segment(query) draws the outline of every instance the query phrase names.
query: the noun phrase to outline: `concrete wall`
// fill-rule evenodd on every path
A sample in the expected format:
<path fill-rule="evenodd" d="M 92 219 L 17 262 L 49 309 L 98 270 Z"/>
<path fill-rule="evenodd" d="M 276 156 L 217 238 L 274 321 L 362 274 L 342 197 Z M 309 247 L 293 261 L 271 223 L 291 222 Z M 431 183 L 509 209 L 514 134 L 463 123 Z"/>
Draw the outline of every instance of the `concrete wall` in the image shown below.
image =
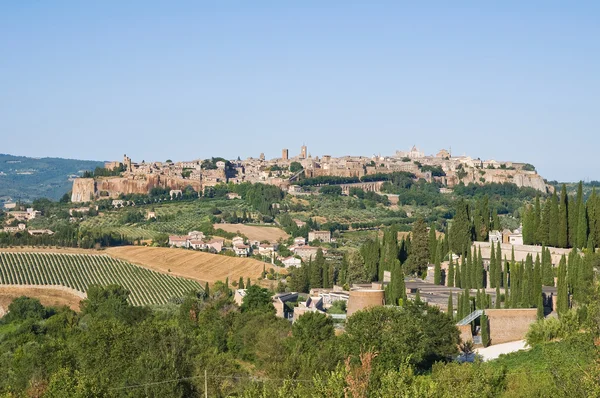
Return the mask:
<path fill-rule="evenodd" d="M 514 247 L 516 261 L 525 261 L 528 254 L 532 255 L 534 262 L 537 254 L 539 254 L 541 260 L 541 246 L 521 245 L 501 244 L 502 257 L 510 261 L 512 253 L 512 248 Z M 551 253 L 552 261 L 553 265 L 558 265 L 560 259 L 563 254 L 567 256 L 570 253 L 571 249 L 567 249 L 548 247 Z M 490 260 L 491 251 L 489 242 L 474 242 L 473 245 L 481 248 L 482 256 L 485 260 Z"/>
<path fill-rule="evenodd" d="M 491 344 L 499 344 L 524 339 L 529 327 L 537 318 L 537 309 L 534 308 L 530 309 L 486 309 L 485 312 L 489 319 Z"/>
<path fill-rule="evenodd" d="M 354 312 L 359 311 L 365 309 L 369 307 L 378 306 L 384 305 L 384 291 L 382 290 L 364 289 L 366 290 L 353 290 L 349 292 L 349 298 L 347 306 L 347 316 L 350 317 Z"/>

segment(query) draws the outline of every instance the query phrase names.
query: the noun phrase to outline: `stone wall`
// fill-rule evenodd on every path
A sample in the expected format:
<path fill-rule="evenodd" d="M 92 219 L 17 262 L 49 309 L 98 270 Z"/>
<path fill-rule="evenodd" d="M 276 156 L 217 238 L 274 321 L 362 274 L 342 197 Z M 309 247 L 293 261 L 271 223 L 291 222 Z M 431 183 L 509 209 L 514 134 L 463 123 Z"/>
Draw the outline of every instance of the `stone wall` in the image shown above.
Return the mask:
<path fill-rule="evenodd" d="M 534 262 L 537 254 L 539 254 L 541 259 L 541 246 L 525 245 L 521 245 L 501 244 L 502 255 L 503 259 L 505 258 L 510 261 L 512 254 L 512 249 L 514 248 L 516 261 L 525 261 L 528 254 L 532 255 Z M 552 261 L 554 265 L 558 264 L 563 254 L 567 257 L 571 250 L 572 249 L 567 249 L 548 247 L 551 253 Z M 480 247 L 482 256 L 485 260 L 489 260 L 491 253 L 490 242 L 473 242 L 474 246 L 478 248 Z"/>
<path fill-rule="evenodd" d="M 491 344 L 498 344 L 525 339 L 525 336 L 529 329 L 530 325 L 536 321 L 537 317 L 537 309 L 533 308 L 531 309 L 487 309 L 485 312 L 489 319 Z"/>

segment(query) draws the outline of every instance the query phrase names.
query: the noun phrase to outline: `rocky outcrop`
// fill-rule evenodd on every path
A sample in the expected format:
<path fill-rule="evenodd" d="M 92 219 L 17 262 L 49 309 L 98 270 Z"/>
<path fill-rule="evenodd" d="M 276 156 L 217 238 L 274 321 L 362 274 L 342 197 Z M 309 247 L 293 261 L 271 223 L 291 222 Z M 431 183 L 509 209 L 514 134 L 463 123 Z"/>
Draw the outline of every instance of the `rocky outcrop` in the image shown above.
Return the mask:
<path fill-rule="evenodd" d="M 122 194 L 148 194 L 152 188 L 158 187 L 176 190 L 184 190 L 188 185 L 198 192 L 202 190 L 202 184 L 200 180 L 192 180 L 174 177 L 169 177 L 158 175 L 142 175 L 140 176 L 116 177 L 96 178 L 79 178 L 74 180 L 72 194 L 72 202 L 85 202 L 96 199 L 100 197 L 107 198 L 116 198 Z"/>
<path fill-rule="evenodd" d="M 93 178 L 75 178 L 73 184 L 71 202 L 87 202 L 95 199 L 96 195 L 95 182 Z"/>
<path fill-rule="evenodd" d="M 462 182 L 466 185 L 471 183 L 475 184 L 496 183 L 512 183 L 520 187 L 530 187 L 545 193 L 552 191 L 552 187 L 548 185 L 540 175 L 535 172 L 519 170 L 491 169 L 468 169 L 466 175 L 460 180 L 456 172 L 447 173 L 446 181 L 448 186 L 452 187 Z"/>

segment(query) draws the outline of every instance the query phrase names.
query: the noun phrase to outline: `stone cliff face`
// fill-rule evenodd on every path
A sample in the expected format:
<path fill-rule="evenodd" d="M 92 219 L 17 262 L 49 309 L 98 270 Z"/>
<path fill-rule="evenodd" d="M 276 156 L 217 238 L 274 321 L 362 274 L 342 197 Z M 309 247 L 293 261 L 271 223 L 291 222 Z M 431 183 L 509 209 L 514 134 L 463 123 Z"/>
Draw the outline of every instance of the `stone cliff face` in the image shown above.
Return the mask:
<path fill-rule="evenodd" d="M 486 169 L 467 170 L 467 175 L 460 180 L 454 172 L 447 174 L 447 183 L 449 187 L 453 187 L 461 181 L 466 185 L 472 183 L 476 184 L 493 183 L 512 183 L 520 187 L 530 187 L 545 193 L 551 192 L 552 187 L 548 186 L 540 175 L 534 172 L 517 170 Z"/>
<path fill-rule="evenodd" d="M 121 194 L 148 194 L 152 188 L 158 187 L 177 190 L 181 190 L 189 186 L 198 192 L 202 190 L 202 183 L 198 180 L 191 180 L 173 177 L 167 177 L 159 175 L 144 175 L 142 176 L 112 177 L 95 179 L 89 178 L 79 178 L 74 180 L 72 195 L 72 202 L 85 202 L 96 199 L 100 197 L 116 198 Z"/>

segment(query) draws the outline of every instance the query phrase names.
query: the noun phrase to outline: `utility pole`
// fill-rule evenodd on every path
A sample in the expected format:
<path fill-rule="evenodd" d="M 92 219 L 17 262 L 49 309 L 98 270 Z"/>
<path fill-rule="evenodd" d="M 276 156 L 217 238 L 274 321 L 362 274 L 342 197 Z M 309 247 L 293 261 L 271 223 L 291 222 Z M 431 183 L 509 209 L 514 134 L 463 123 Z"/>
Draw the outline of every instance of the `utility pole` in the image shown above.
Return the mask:
<path fill-rule="evenodd" d="M 208 382 L 207 375 L 207 371 L 205 368 L 205 387 L 204 385 L 205 389 L 205 398 L 208 398 Z"/>

